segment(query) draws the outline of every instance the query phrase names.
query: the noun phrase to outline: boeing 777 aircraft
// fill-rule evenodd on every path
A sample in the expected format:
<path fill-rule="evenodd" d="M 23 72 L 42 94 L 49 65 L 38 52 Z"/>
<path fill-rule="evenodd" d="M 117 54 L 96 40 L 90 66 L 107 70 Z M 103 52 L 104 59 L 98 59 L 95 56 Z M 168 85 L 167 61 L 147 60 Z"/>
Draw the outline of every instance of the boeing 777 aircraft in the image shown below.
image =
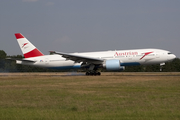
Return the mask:
<path fill-rule="evenodd" d="M 17 65 L 18 64 L 29 65 L 48 68 L 59 69 L 67 69 L 82 68 L 86 68 L 87 70 L 86 75 L 98 75 L 102 74 L 97 70 L 100 68 L 104 68 L 107 70 L 116 71 L 120 71 L 125 69 L 125 66 L 137 65 L 158 64 L 163 64 L 168 61 L 170 61 L 176 58 L 176 56 L 170 52 L 165 50 L 157 49 L 141 49 L 123 50 L 105 51 L 93 52 L 73 53 L 65 53 L 61 52 L 51 51 L 52 55 L 45 55 L 41 52 L 29 41 L 20 33 L 15 33 L 16 38 L 23 53 L 25 58 L 21 60 L 16 60 Z"/>

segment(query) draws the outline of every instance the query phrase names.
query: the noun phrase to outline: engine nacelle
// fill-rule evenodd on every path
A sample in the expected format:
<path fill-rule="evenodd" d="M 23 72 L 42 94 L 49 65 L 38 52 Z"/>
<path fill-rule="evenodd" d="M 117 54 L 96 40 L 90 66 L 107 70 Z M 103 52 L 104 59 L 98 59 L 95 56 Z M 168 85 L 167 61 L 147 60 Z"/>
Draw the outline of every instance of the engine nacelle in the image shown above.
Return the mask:
<path fill-rule="evenodd" d="M 109 60 L 106 60 L 104 65 L 102 66 L 105 68 L 107 69 L 105 70 L 109 70 L 116 71 L 123 70 L 126 68 L 123 66 L 121 66 L 121 64 L 119 60 L 117 59 L 113 59 Z"/>

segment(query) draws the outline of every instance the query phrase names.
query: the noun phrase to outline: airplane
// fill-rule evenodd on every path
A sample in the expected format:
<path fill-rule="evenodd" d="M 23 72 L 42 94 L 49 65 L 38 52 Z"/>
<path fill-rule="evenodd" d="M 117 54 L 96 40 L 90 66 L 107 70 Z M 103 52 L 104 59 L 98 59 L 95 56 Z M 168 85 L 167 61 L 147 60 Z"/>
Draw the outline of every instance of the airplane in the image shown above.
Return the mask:
<path fill-rule="evenodd" d="M 85 68 L 86 70 L 86 75 L 101 75 L 101 73 L 97 71 L 101 69 L 105 69 L 109 71 L 121 71 L 125 69 L 125 66 L 140 65 L 159 64 L 164 66 L 165 62 L 171 61 L 177 57 L 169 51 L 160 49 L 151 49 L 153 48 L 146 49 L 142 49 L 120 50 L 115 50 L 105 51 L 93 52 L 71 53 L 67 53 L 54 51 L 50 51 L 51 55 L 45 55 L 41 52 L 26 38 L 20 33 L 15 33 L 15 36 L 21 49 L 23 54 L 24 54 L 24 58 L 20 60 L 16 60 L 16 64 L 30 65 L 39 67 L 43 67 L 53 69 L 76 69 Z"/>

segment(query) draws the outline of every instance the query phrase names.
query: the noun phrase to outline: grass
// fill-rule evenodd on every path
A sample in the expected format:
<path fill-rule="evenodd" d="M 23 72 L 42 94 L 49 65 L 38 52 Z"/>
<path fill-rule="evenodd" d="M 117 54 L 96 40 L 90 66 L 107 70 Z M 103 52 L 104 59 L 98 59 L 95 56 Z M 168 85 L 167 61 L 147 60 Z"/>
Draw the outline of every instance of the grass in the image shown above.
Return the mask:
<path fill-rule="evenodd" d="M 28 120 L 47 120 L 51 119 L 58 120 L 92 120 L 96 119 L 117 120 L 121 119 L 132 120 L 170 120 L 168 119 L 179 120 L 180 118 L 180 73 L 103 73 L 102 76 L 82 76 L 52 75 L 50 74 L 46 75 L 45 73 L 37 74 L 13 75 L 0 75 L 0 119 L 15 120 L 21 120 L 19 119 Z"/>

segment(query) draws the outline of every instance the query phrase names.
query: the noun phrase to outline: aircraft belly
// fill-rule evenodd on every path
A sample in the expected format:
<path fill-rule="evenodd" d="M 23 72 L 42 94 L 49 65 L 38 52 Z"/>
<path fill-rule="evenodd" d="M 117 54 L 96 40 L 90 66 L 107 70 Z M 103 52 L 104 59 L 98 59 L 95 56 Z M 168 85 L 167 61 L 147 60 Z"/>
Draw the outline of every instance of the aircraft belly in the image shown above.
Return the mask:
<path fill-rule="evenodd" d="M 75 63 L 72 61 L 59 61 L 55 62 L 51 62 L 47 65 L 49 66 L 45 66 L 48 68 L 57 69 L 67 69 L 80 68 L 81 66 L 81 64 L 79 63 Z"/>

